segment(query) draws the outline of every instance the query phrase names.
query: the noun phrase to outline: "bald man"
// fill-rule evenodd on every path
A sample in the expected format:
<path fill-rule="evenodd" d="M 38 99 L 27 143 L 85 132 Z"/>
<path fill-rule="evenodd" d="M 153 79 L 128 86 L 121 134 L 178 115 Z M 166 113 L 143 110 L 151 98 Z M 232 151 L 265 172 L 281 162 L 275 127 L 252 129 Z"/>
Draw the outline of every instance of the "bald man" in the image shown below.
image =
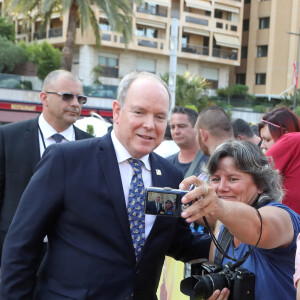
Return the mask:
<path fill-rule="evenodd" d="M 83 88 L 81 82 L 70 72 L 63 70 L 56 70 L 48 74 L 44 81 L 40 97 L 43 107 L 42 114 L 37 118 L 5 125 L 0 127 L 0 254 L 2 254 L 3 243 L 12 220 L 19 203 L 21 196 L 34 172 L 35 167 L 43 154 L 44 150 L 51 144 L 56 143 L 55 139 L 60 142 L 73 141 L 92 137 L 91 135 L 77 128 L 73 124 L 80 115 L 82 106 L 87 101 L 87 97 L 83 95 Z"/>

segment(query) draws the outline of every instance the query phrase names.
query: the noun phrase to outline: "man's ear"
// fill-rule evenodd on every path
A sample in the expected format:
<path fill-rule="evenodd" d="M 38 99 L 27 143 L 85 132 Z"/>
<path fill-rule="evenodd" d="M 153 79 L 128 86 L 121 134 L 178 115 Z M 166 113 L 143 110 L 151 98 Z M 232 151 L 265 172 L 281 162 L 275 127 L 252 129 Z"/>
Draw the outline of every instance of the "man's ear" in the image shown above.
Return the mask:
<path fill-rule="evenodd" d="M 201 134 L 202 139 L 204 142 L 207 141 L 208 137 L 208 133 L 207 130 L 203 129 L 199 129 L 199 133 Z"/>
<path fill-rule="evenodd" d="M 40 94 L 40 99 L 43 106 L 48 106 L 48 102 L 47 100 L 48 96 L 46 92 L 42 91 Z"/>
<path fill-rule="evenodd" d="M 118 124 L 119 123 L 119 119 L 121 111 L 121 107 L 120 103 L 116 100 L 114 100 L 113 103 L 112 107 L 113 111 L 113 120 L 115 124 Z"/>
<path fill-rule="evenodd" d="M 238 140 L 245 140 L 244 136 L 240 134 L 238 134 L 236 138 Z"/>

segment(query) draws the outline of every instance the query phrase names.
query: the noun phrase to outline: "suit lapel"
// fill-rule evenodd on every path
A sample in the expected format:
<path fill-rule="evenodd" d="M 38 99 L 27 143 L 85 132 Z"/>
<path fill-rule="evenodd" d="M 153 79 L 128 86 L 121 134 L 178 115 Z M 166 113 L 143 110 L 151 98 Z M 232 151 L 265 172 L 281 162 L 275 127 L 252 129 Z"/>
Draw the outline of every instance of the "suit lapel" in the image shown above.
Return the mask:
<path fill-rule="evenodd" d="M 85 132 L 80 130 L 80 129 L 73 125 L 74 130 L 75 134 L 75 140 L 79 140 L 88 138 L 89 137 L 87 132 L 86 134 Z M 90 137 L 92 137 L 91 135 Z"/>
<path fill-rule="evenodd" d="M 155 186 L 160 187 L 164 187 L 166 183 L 167 182 L 163 179 L 168 177 L 168 174 L 164 174 L 164 169 L 152 152 L 150 155 L 150 159 L 152 178 L 152 185 Z"/>
<path fill-rule="evenodd" d="M 112 142 L 111 137 L 109 133 L 102 137 L 100 143 L 98 159 L 99 159 L 100 168 L 103 172 L 105 178 L 105 182 L 114 206 L 117 218 L 124 233 L 127 241 L 130 248 L 132 248 L 132 252 L 135 257 L 134 251 L 129 225 L 128 217 L 125 200 L 119 168 L 114 148 Z"/>
<path fill-rule="evenodd" d="M 31 164 L 32 170 L 33 173 L 34 171 L 36 166 L 40 159 L 40 149 L 39 142 L 38 123 L 38 118 L 33 119 L 28 121 L 28 126 L 25 127 L 24 132 L 24 148 L 28 155 L 27 157 L 29 158 Z"/>

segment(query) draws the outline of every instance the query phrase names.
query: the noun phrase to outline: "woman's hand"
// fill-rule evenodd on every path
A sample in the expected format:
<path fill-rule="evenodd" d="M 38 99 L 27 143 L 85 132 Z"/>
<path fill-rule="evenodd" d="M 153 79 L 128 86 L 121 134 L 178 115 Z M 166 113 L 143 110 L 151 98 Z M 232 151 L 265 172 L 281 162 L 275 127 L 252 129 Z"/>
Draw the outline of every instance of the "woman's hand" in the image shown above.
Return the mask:
<path fill-rule="evenodd" d="M 229 297 L 230 292 L 228 288 L 224 288 L 224 289 L 221 290 L 223 291 L 217 290 L 206 300 L 227 300 Z"/>
<path fill-rule="evenodd" d="M 213 217 L 217 211 L 222 208 L 222 201 L 218 197 L 213 189 L 206 183 L 202 181 L 195 176 L 192 176 L 187 178 L 182 181 L 179 187 L 182 189 L 189 189 L 189 187 L 193 185 L 195 188 L 188 192 L 182 199 L 182 203 L 185 204 L 192 202 L 194 203 L 183 211 L 181 215 L 186 221 L 190 223 L 196 221 L 204 216 Z"/>

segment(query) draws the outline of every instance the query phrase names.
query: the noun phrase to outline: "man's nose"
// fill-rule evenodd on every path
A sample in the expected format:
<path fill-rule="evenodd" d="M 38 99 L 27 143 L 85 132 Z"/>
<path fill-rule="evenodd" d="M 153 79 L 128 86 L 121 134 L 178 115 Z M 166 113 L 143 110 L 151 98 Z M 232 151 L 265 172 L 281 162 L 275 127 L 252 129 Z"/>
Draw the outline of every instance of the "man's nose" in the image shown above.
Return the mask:
<path fill-rule="evenodd" d="M 154 123 L 155 125 L 154 120 L 154 116 L 150 115 L 148 115 L 147 117 L 146 115 L 144 122 L 144 126 L 151 129 L 152 128 L 154 128 Z"/>

